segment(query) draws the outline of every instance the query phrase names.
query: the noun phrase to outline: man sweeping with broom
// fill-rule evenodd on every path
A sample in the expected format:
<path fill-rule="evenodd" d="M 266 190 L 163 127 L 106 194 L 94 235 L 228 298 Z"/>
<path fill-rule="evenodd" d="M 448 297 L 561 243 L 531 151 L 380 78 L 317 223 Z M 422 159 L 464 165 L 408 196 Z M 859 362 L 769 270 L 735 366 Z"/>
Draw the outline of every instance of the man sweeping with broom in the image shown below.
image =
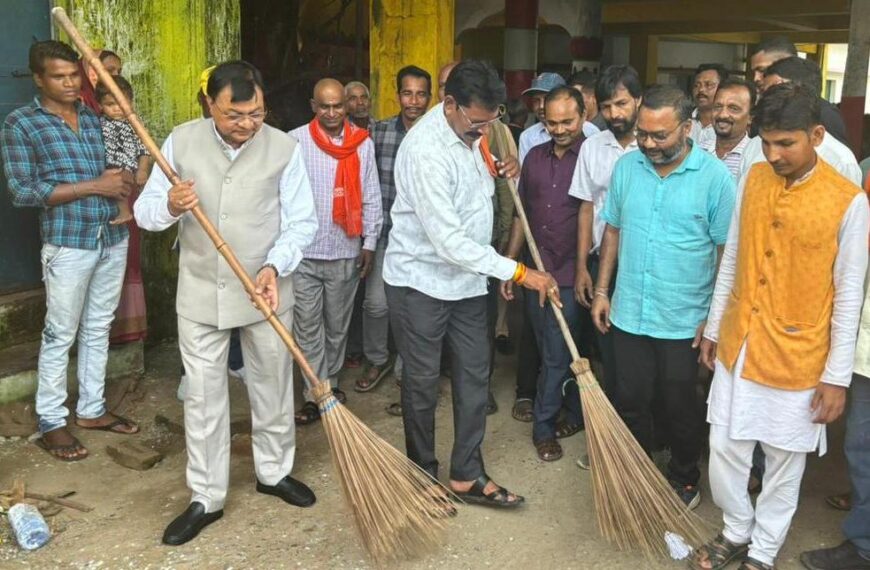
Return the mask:
<path fill-rule="evenodd" d="M 492 246 L 494 174 L 516 178 L 519 168 L 513 156 L 499 164 L 500 173 L 490 172 L 480 151 L 480 138 L 488 133 L 491 123 L 500 119 L 506 88 L 491 64 L 469 59 L 456 65 L 446 82 L 444 101 L 429 111 L 406 136 L 398 152 L 395 169 L 396 197 L 391 213 L 393 224 L 383 270 L 390 316 L 400 354 L 405 364 L 401 397 L 408 457 L 436 478 L 439 464 L 435 455 L 435 418 L 442 341 L 446 339 L 453 357 L 453 392 L 455 432 L 450 474 L 450 489 L 466 502 L 505 508 L 518 507 L 524 499 L 493 482 L 484 470 L 481 448 L 485 430 L 489 364 L 487 321 L 487 276 L 509 280 L 539 292 L 542 305 L 548 292 L 558 301 L 558 285 L 551 276 L 499 255 Z"/>
<path fill-rule="evenodd" d="M 278 497 L 297 507 L 313 506 L 316 496 L 306 485 L 290 477 L 295 455 L 293 408 L 292 358 L 261 312 L 252 306 L 243 288 L 190 211 L 198 204 L 234 248 L 248 275 L 256 275 L 256 292 L 269 302 L 278 319 L 287 327 L 292 326 L 294 298 L 290 275 L 302 259 L 302 249 L 310 243 L 318 228 L 310 184 L 295 142 L 284 133 L 263 124 L 265 116 L 262 79 L 258 70 L 243 60 L 219 64 L 210 75 L 206 94 L 212 118 L 192 121 L 175 128 L 163 145 L 162 153 L 184 181 L 173 186 L 162 170 L 155 169 L 135 207 L 136 222 L 144 229 L 158 232 L 178 222 L 181 247 L 177 301 L 179 344 L 187 379 L 184 414 L 188 458 L 187 483 L 193 494 L 189 508 L 167 527 L 162 542 L 177 546 L 194 538 L 202 529 L 222 516 L 229 478 L 230 428 L 226 362 L 232 328 L 239 327 L 249 375 L 246 385 L 252 410 L 253 448 L 258 492 Z"/>
<path fill-rule="evenodd" d="M 714 501 L 723 511 L 724 528 L 718 536 L 695 552 L 690 568 L 716 570 L 748 552 L 740 570 L 771 570 L 784 541 L 797 505 L 807 452 L 826 452 L 825 425 L 841 416 L 852 371 L 868 256 L 867 241 L 870 214 L 865 194 L 818 156 L 815 150 L 824 137 L 818 95 L 805 87 L 787 83 L 767 89 L 754 111 L 753 122 L 758 126 L 767 161 L 755 165 L 741 183 L 701 348 L 701 361 L 715 371 L 709 399 L 710 447 L 709 477 Z M 755 443 L 760 443 L 767 459 L 762 489 L 754 508 L 746 487 Z"/>

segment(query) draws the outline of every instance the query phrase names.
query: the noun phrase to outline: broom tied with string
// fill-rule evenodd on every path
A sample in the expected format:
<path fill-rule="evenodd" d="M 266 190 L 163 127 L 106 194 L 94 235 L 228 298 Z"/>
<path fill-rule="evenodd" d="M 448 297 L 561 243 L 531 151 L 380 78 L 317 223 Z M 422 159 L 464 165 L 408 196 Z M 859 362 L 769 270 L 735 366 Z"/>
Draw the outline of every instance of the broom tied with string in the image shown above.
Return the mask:
<path fill-rule="evenodd" d="M 451 495 L 450 491 L 376 434 L 335 399 L 329 383 L 318 378 L 292 336 L 263 297 L 255 293 L 256 287 L 230 248 L 198 205 L 190 211 L 242 284 L 248 294 L 292 354 L 309 385 L 320 411 L 332 458 L 339 476 L 343 493 L 352 513 L 356 527 L 366 550 L 377 564 L 418 556 L 434 549 L 442 542 L 446 518 L 455 509 L 445 501 Z M 53 16 L 116 99 L 126 118 L 146 148 L 174 186 L 182 180 L 169 164 L 120 89 L 61 7 L 52 9 Z"/>
<path fill-rule="evenodd" d="M 560 308 L 554 302 L 550 303 L 572 358 L 571 369 L 579 386 L 591 469 L 594 502 L 598 526 L 603 536 L 622 550 L 637 548 L 647 556 L 657 555 L 668 556 L 670 551 L 666 536 L 677 535 L 690 545 L 703 543 L 705 523 L 688 509 L 650 458 L 640 446 L 605 395 L 591 370 L 588 360 L 580 356 L 567 323 Z M 546 271 L 513 179 L 508 179 L 508 184 L 526 240 L 527 246 L 539 271 Z M 492 128 L 493 138 L 497 148 L 506 148 L 504 129 Z M 480 145 L 486 161 L 493 160 L 485 137 Z"/>

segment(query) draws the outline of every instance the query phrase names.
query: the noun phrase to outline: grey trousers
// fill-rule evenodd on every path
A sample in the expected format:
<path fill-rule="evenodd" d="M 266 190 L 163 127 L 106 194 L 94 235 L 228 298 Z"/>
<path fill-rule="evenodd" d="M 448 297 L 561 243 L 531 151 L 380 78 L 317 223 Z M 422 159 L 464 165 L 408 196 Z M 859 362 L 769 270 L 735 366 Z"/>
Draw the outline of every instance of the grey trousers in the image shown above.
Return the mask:
<path fill-rule="evenodd" d="M 328 378 L 333 388 L 338 388 L 338 376 L 343 364 L 354 299 L 359 282 L 359 272 L 356 259 L 324 260 L 304 259 L 293 274 L 293 279 L 296 301 L 294 312 L 293 332 L 297 342 L 320 380 Z M 306 401 L 312 401 L 307 385 L 304 394 Z"/>
<path fill-rule="evenodd" d="M 435 412 L 438 396 L 442 344 L 445 339 L 452 355 L 452 387 L 454 422 L 454 440 L 451 458 L 450 478 L 459 481 L 473 481 L 484 473 L 481 446 L 485 432 L 490 350 L 489 349 L 486 295 L 451 302 L 438 300 L 411 288 L 385 286 L 395 339 L 404 364 L 402 376 L 401 399 L 408 457 L 437 479 L 438 463 L 435 453 Z"/>
<path fill-rule="evenodd" d="M 231 332 L 189 320 L 178 316 L 179 345 L 187 380 L 184 408 L 184 421 L 188 459 L 186 475 L 193 501 L 202 503 L 208 513 L 223 509 L 227 492 L 230 467 L 230 410 L 227 380 L 227 362 Z M 265 485 L 274 485 L 292 471 L 295 454 L 295 437 L 292 357 L 269 323 L 262 321 L 240 329 L 240 337 L 246 360 L 247 377 L 246 384 L 251 407 L 253 455 L 257 479 Z M 293 310 L 286 310 L 278 318 L 288 327 L 292 326 Z"/>
<path fill-rule="evenodd" d="M 376 366 L 380 366 L 386 363 L 389 357 L 388 339 L 389 329 L 389 315 L 382 274 L 384 257 L 386 246 L 386 239 L 381 238 L 378 242 L 373 261 L 373 265 L 366 279 L 362 326 L 363 332 L 363 351 L 367 360 Z"/>

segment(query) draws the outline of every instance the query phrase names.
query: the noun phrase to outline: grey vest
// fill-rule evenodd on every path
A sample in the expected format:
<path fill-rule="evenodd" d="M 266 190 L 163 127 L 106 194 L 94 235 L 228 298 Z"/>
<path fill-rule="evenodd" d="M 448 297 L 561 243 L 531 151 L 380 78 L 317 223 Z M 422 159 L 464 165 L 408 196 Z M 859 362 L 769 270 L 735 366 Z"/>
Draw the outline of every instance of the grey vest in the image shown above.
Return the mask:
<path fill-rule="evenodd" d="M 236 255 L 253 280 L 280 233 L 280 217 L 279 186 L 281 177 L 295 150 L 296 142 L 284 133 L 265 124 L 233 161 L 224 154 L 210 119 L 199 119 L 178 126 L 172 131 L 174 164 L 182 180 L 194 180 L 200 207 Z M 224 329 L 248 325 L 264 320 L 262 314 L 253 307 L 241 283 L 192 215 L 188 213 L 182 217 L 178 225 L 180 249 L 179 275 L 176 308 L 178 314 L 190 320 Z M 288 277 L 279 279 L 279 314 L 293 307 L 292 279 Z"/>

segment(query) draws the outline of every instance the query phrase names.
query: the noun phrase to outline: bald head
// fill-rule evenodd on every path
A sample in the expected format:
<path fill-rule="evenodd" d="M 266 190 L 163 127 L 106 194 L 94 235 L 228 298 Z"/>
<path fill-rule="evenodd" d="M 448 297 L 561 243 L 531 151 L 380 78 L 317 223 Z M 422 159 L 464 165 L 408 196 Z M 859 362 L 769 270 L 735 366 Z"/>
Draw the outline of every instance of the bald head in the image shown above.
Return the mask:
<path fill-rule="evenodd" d="M 452 61 L 443 66 L 439 71 L 438 78 L 438 98 L 439 102 L 444 100 L 445 93 L 444 91 L 446 83 L 450 73 L 459 62 L 457 61 Z"/>
<path fill-rule="evenodd" d="M 338 96 L 342 98 L 344 97 L 344 88 L 340 82 L 332 78 L 324 78 L 317 82 L 313 91 L 313 96 L 314 100 L 319 100 L 325 97 Z"/>
<path fill-rule="evenodd" d="M 326 78 L 317 82 L 314 88 L 311 107 L 321 127 L 331 136 L 337 136 L 341 133 L 344 123 L 346 113 L 344 88 L 340 82 L 331 78 Z"/>

